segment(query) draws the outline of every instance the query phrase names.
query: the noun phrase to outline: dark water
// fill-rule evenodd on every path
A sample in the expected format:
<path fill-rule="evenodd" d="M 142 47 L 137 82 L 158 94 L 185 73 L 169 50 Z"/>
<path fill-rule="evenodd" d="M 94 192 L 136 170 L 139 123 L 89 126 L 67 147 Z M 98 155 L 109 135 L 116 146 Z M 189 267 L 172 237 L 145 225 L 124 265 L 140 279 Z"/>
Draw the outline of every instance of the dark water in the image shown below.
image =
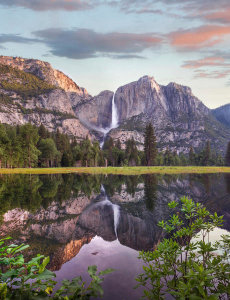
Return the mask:
<path fill-rule="evenodd" d="M 216 211 L 220 215 L 224 215 L 224 229 L 230 231 L 230 174 L 222 175 L 190 175 L 168 176 L 154 175 L 132 176 L 117 176 L 62 174 L 56 175 L 5 175 L 0 177 L 0 236 L 11 236 L 18 242 L 28 243 L 31 247 L 28 256 L 32 257 L 38 253 L 49 255 L 51 260 L 49 265 L 50 269 L 56 272 L 58 282 L 65 278 L 69 279 L 81 275 L 87 281 L 87 266 L 96 264 L 100 270 L 110 267 L 117 270 L 113 273 L 107 276 L 104 283 L 105 299 L 139 299 L 143 291 L 133 289 L 136 283 L 135 278 L 142 270 L 142 262 L 137 258 L 139 250 L 152 250 L 162 237 L 161 229 L 157 225 L 158 221 L 169 218 L 167 203 L 172 200 L 176 200 L 185 195 L 204 204 L 212 212 Z"/>

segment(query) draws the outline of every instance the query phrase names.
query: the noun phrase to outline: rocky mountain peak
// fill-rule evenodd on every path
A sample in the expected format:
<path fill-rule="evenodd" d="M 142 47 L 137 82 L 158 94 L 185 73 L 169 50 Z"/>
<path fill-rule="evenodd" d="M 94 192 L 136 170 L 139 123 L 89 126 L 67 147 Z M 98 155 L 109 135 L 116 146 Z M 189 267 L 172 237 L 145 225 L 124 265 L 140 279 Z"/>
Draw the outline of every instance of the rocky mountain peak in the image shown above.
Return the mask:
<path fill-rule="evenodd" d="M 143 87 L 150 87 L 151 89 L 155 89 L 159 94 L 160 90 L 160 87 L 158 83 L 157 83 L 155 79 L 156 78 L 146 75 L 142 77 L 137 81 L 137 84 L 142 86 Z"/>
<path fill-rule="evenodd" d="M 230 103 L 225 105 L 224 105 L 218 108 L 212 110 L 213 113 L 217 120 L 221 122 L 227 126 L 230 127 Z"/>
<path fill-rule="evenodd" d="M 35 59 L 27 59 L 19 57 L 0 56 L 0 64 L 12 66 L 12 67 L 28 73 L 30 73 L 49 83 L 62 89 L 67 92 L 74 92 L 82 96 L 88 94 L 86 90 L 79 87 L 75 82 L 62 72 L 51 67 L 50 63 L 42 61 Z"/>
<path fill-rule="evenodd" d="M 188 94 L 192 96 L 192 94 L 193 96 L 192 91 L 190 87 L 181 85 L 174 82 L 171 82 L 165 87 L 172 90 L 175 90 L 184 94 Z"/>
<path fill-rule="evenodd" d="M 192 94 L 191 88 L 172 82 L 165 86 L 158 84 L 153 77 L 145 76 L 136 81 L 126 85 L 118 89 L 115 96 L 115 100 L 118 110 L 120 126 L 110 134 L 115 140 L 120 139 L 124 148 L 127 140 L 132 137 L 137 141 L 139 149 L 143 149 L 143 144 L 144 140 L 143 135 L 146 123 L 150 122 L 154 125 L 157 137 L 159 149 L 164 150 L 168 147 L 174 151 L 188 153 L 190 146 L 196 148 L 202 148 L 208 140 L 212 141 L 213 148 L 217 151 L 222 151 L 226 149 L 226 143 L 230 136 L 230 132 L 213 117 L 211 110 L 206 107 L 201 101 Z M 223 138 L 219 136 L 218 132 L 222 132 Z"/>

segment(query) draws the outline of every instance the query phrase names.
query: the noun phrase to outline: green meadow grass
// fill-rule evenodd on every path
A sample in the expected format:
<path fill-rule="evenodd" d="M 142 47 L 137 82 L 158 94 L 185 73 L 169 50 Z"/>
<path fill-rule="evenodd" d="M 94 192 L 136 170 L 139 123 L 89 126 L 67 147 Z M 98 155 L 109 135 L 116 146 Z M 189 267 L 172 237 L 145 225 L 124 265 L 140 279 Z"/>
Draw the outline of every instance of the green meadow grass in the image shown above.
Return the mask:
<path fill-rule="evenodd" d="M 151 174 L 151 173 L 156 174 L 185 174 L 192 173 L 196 174 L 213 173 L 230 173 L 230 167 L 205 167 L 191 166 L 181 167 L 173 166 L 175 167 L 161 166 L 156 166 L 150 167 L 141 166 L 137 167 L 79 167 L 73 167 L 51 168 L 26 168 L 4 169 L 5 168 L 0 169 L 0 174 L 46 174 L 69 173 L 74 173 L 97 174 L 109 174 L 128 175 Z"/>

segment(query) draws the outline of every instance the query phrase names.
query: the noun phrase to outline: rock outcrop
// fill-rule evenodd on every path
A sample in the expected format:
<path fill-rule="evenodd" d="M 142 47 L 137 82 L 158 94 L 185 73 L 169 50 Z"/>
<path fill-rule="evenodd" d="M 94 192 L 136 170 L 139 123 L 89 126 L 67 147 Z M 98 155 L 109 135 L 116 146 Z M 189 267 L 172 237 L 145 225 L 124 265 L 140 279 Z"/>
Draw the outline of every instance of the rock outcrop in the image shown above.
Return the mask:
<path fill-rule="evenodd" d="M 0 122 L 15 125 L 21 125 L 29 122 L 37 126 L 44 125 L 50 131 L 54 131 L 58 129 L 62 132 L 71 136 L 75 136 L 77 140 L 82 140 L 87 136 L 92 139 L 96 138 L 81 122 L 78 118 L 76 112 L 76 106 L 83 102 L 87 102 L 91 97 L 84 88 L 81 88 L 68 77 L 61 72 L 53 69 L 49 63 L 38 60 L 9 57 L 0 56 L 0 66 L 7 66 L 7 68 L 1 68 L 0 77 Z"/>
<path fill-rule="evenodd" d="M 112 113 L 111 115 L 112 105 L 113 92 L 109 91 L 103 91 L 101 93 L 77 108 L 76 111 L 77 116 L 78 116 L 82 123 L 91 128 L 96 130 L 97 131 L 103 131 L 103 129 L 109 127 L 111 123 Z"/>
<path fill-rule="evenodd" d="M 215 116 L 218 121 L 227 126 L 230 127 L 230 104 L 226 104 L 226 105 L 220 107 L 212 110 L 214 116 Z"/>
<path fill-rule="evenodd" d="M 81 88 L 71 79 L 63 73 L 61 71 L 53 69 L 49 63 L 35 59 L 25 59 L 20 57 L 0 56 L 0 64 L 7 65 L 25 72 L 30 73 L 51 84 L 62 89 L 67 92 L 74 92 L 80 94 L 80 95 L 87 94 L 86 90 Z"/>

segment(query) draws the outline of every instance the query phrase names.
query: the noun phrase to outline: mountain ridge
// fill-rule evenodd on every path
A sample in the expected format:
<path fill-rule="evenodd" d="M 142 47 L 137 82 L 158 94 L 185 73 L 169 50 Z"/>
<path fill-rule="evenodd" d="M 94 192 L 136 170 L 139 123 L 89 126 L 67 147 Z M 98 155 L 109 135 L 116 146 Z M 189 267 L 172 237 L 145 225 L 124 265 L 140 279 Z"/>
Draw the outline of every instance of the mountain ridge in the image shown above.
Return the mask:
<path fill-rule="evenodd" d="M 222 122 L 224 124 L 228 127 L 230 128 L 230 103 L 229 103 L 212 110 L 214 115 L 218 121 Z"/>
<path fill-rule="evenodd" d="M 144 138 L 143 134 L 145 127 L 148 122 L 152 122 L 156 132 L 159 148 L 164 151 L 168 147 L 173 151 L 188 153 L 191 145 L 196 149 L 202 148 L 209 139 L 212 145 L 216 151 L 224 152 L 224 150 L 230 137 L 228 129 L 213 116 L 212 111 L 208 108 L 196 97 L 192 93 L 191 88 L 174 83 L 170 83 L 165 86 L 157 84 L 154 78 L 149 76 L 144 76 L 138 80 L 120 87 L 115 94 L 115 102 L 118 108 L 120 126 L 112 131 L 110 136 L 116 140 L 121 139 L 123 147 L 127 139 L 124 137 L 136 139 L 141 146 L 138 148 L 143 149 Z"/>
<path fill-rule="evenodd" d="M 71 136 L 75 136 L 78 141 L 88 137 L 92 140 L 102 140 L 109 129 L 108 137 L 121 140 L 123 149 L 127 140 L 133 137 L 136 141 L 139 149 L 143 149 L 144 136 L 143 134 L 145 126 L 149 121 L 155 127 L 159 150 L 164 150 L 168 147 L 173 151 L 188 153 L 191 146 L 195 149 L 201 148 L 209 140 L 216 151 L 223 153 L 230 138 L 230 130 L 223 121 L 221 117 L 217 118 L 217 112 L 206 107 L 198 98 L 194 96 L 190 87 L 171 82 L 167 85 L 159 85 L 152 76 L 145 75 L 138 80 L 127 84 L 118 88 L 115 93 L 108 90 L 103 91 L 94 97 L 89 94 L 85 88 L 81 88 L 71 79 L 62 72 L 54 69 L 50 64 L 39 60 L 5 56 L 0 56 L 0 66 L 8 66 L 4 72 L 0 70 L 0 122 L 11 124 L 22 124 L 29 122 L 38 126 L 42 123 L 48 130 L 53 131 L 57 129 Z M 117 109 L 119 126 L 111 129 L 112 115 L 112 105 L 113 97 Z"/>

